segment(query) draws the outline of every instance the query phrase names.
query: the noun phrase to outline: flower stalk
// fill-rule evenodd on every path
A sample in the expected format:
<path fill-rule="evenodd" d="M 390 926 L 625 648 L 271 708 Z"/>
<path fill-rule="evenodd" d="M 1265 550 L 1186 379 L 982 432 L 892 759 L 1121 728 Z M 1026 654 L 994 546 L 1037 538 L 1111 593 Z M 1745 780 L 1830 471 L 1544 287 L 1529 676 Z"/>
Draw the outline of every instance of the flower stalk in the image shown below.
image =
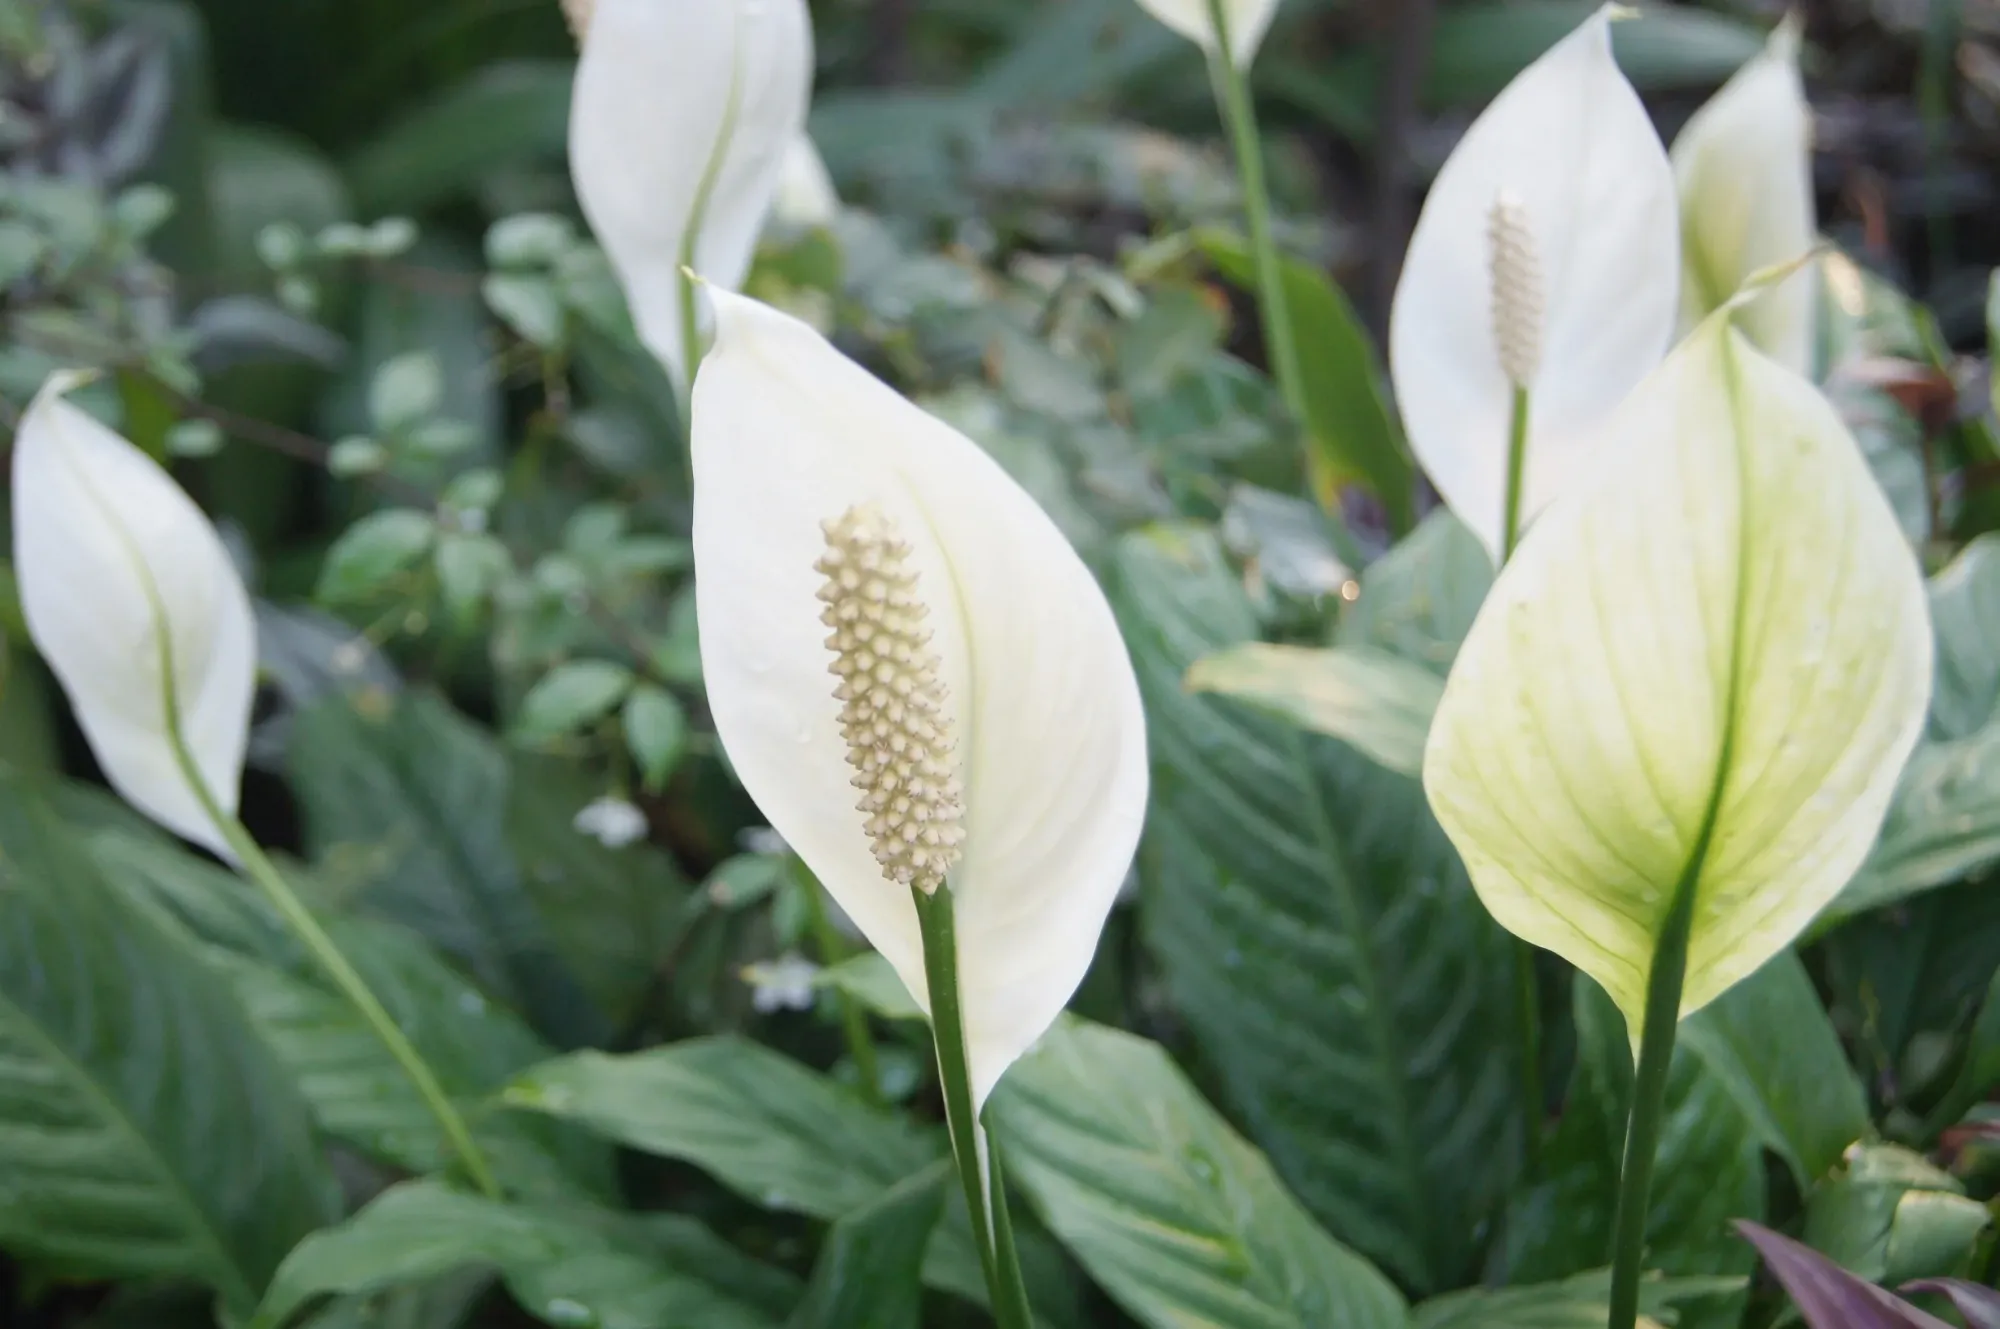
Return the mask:
<path fill-rule="evenodd" d="M 862 1005 L 848 992 L 835 987 L 834 994 L 850 1059 L 854 1063 L 863 1099 L 871 1105 L 884 1106 L 877 1050 Z M 805 901 L 807 920 L 821 964 L 830 967 L 848 958 L 848 950 L 832 923 L 826 908 L 824 888 L 801 858 L 792 855 L 791 870 Z"/>

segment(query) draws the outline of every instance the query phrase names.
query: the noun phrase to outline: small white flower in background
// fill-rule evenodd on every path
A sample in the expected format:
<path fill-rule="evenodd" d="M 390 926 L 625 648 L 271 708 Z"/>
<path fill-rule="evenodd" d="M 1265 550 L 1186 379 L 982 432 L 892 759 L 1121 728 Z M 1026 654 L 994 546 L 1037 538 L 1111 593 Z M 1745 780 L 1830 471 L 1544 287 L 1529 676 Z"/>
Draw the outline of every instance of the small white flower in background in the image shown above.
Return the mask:
<path fill-rule="evenodd" d="M 1530 420 L 1520 508 L 1522 526 L 1582 473 L 1590 431 L 1663 358 L 1674 333 L 1680 297 L 1680 239 L 1672 167 L 1639 97 L 1614 62 L 1608 5 L 1521 73 L 1473 124 L 1441 170 L 1415 229 L 1391 317 L 1392 378 L 1414 452 L 1448 504 L 1498 558 L 1503 544 L 1513 401 L 1517 386 L 1530 392 Z"/>
<path fill-rule="evenodd" d="M 950 889 L 956 918 L 961 1004 L 975 1100 L 1049 1027 L 1081 982 L 1137 846 L 1149 785 L 1144 720 L 1133 670 L 1109 607 L 1090 572 L 1036 502 L 971 440 L 920 410 L 846 359 L 803 323 L 742 297 L 716 291 L 717 338 L 697 380 L 692 414 L 699 639 L 716 729 L 743 784 L 767 817 L 927 1008 L 929 995 L 913 889 Z"/>
<path fill-rule="evenodd" d="M 816 1004 L 820 967 L 794 952 L 789 952 L 776 960 L 750 965 L 744 969 L 742 976 L 753 988 L 752 1004 L 757 1012 L 767 1014 L 788 1010 L 810 1010 Z"/>
<path fill-rule="evenodd" d="M 687 371 L 686 316 L 696 298 L 681 272 L 687 266 L 716 288 L 733 289 L 744 281 L 791 148 L 803 131 L 813 72 L 812 29 L 804 0 L 591 0 L 585 19 L 570 124 L 570 163 L 579 203 L 620 279 L 642 340 L 676 377 Z"/>
<path fill-rule="evenodd" d="M 1801 258 L 1818 242 L 1812 175 L 1812 116 L 1799 68 L 1801 33 L 1796 15 L 1779 25 L 1764 51 L 1749 62 L 1689 122 L 1675 142 L 1671 156 L 1679 185 L 1684 249 L 1682 324 L 1689 329 L 1727 302 L 1753 273 Z M 1801 374 L 1810 372 L 1813 355 L 1818 279 L 1816 265 L 1808 265 L 1736 312 L 1737 324 L 1760 349 Z"/>
<path fill-rule="evenodd" d="M 192 766 L 220 811 L 235 815 L 255 687 L 256 631 L 249 597 L 214 526 L 162 468 L 138 448 L 64 398 L 84 377 L 66 373 L 52 376 L 28 409 L 15 438 L 12 493 L 14 564 L 29 634 L 66 691 L 83 732 L 112 786 L 133 805 L 174 832 L 229 858 L 227 846 L 176 755 L 172 730 L 177 726 Z"/>
<path fill-rule="evenodd" d="M 1253 61 L 1278 10 L 1280 0 L 1223 0 L 1222 7 L 1230 41 L 1232 61 L 1240 68 L 1247 68 Z M 1212 53 L 1219 48 L 1208 0 L 1139 0 L 1140 5 L 1159 21 Z"/>
<path fill-rule="evenodd" d="M 625 848 L 646 838 L 650 830 L 644 811 L 625 799 L 607 796 L 596 800 L 579 810 L 572 823 L 577 832 L 594 839 L 607 848 L 615 850 Z"/>
<path fill-rule="evenodd" d="M 772 213 L 772 222 L 802 230 L 830 226 L 839 219 L 841 201 L 827 166 L 809 136 L 800 133 L 793 141 L 785 156 L 782 174 Z"/>

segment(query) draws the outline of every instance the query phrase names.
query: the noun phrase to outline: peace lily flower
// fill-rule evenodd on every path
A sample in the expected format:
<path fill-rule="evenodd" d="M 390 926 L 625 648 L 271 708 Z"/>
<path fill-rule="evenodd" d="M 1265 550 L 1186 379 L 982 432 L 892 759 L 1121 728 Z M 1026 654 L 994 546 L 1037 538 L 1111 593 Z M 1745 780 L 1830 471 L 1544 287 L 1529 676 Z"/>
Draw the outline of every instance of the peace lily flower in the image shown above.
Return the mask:
<path fill-rule="evenodd" d="M 838 219 L 841 208 L 840 198 L 824 160 L 809 136 L 802 134 L 794 139 L 786 154 L 772 216 L 775 221 L 800 229 L 829 226 Z"/>
<path fill-rule="evenodd" d="M 1239 68 L 1247 68 L 1252 62 L 1277 12 L 1279 0 L 1222 0 L 1221 7 L 1228 33 L 1231 60 Z M 1213 55 L 1220 47 L 1210 8 L 1210 0 L 1139 0 L 1141 7 L 1171 29 L 1197 43 Z"/>
<path fill-rule="evenodd" d="M 1847 882 L 1870 851 L 1928 710 L 1934 650 L 1920 568 L 1855 440 L 1814 386 L 1753 347 L 1722 312 L 1708 319 L 1588 440 L 1604 464 L 1554 506 L 1501 574 L 1462 648 L 1431 729 L 1423 776 L 1430 801 L 1490 912 L 1512 932 L 1569 960 L 1604 987 L 1639 1034 L 1651 986 L 1663 973 L 1677 983 L 1667 1013 L 1694 1013 L 1787 947 Z"/>
<path fill-rule="evenodd" d="M 718 733 L 742 782 L 769 820 L 929 1010 L 930 995 L 915 893 L 948 892 L 956 921 L 959 995 L 975 1112 L 1004 1071 L 1051 1025 L 1082 979 L 1137 845 L 1149 785 L 1144 724 L 1134 673 L 1109 607 L 1087 568 L 1031 497 L 972 441 L 917 408 L 839 354 L 808 326 L 749 299 L 716 291 L 717 338 L 698 375 L 692 410 L 698 624 L 705 678 Z"/>
<path fill-rule="evenodd" d="M 689 267 L 714 287 L 733 290 L 746 278 L 758 237 L 777 191 L 787 152 L 802 131 L 812 83 L 812 32 L 805 0 L 592 0 L 588 5 L 572 1 L 568 12 L 581 31 L 582 55 L 575 85 L 570 132 L 571 169 L 580 204 L 623 285 L 642 340 L 676 375 L 685 373 L 699 323 L 693 288 L 682 272 Z"/>
<path fill-rule="evenodd" d="M 1529 520 L 1581 473 L 1592 428 L 1662 359 L 1674 334 L 1679 302 L 1679 233 L 1672 168 L 1638 96 L 1615 64 L 1609 37 L 1614 7 L 1606 6 L 1520 74 L 1472 125 L 1437 177 L 1414 233 L 1391 316 L 1391 371 L 1413 449 L 1445 500 L 1498 558 Z M 1509 465 L 1518 406 L 1522 415 L 1522 467 L 1515 478 Z"/>
<path fill-rule="evenodd" d="M 1674 144 L 1671 157 L 1680 189 L 1684 246 L 1682 321 L 1689 328 L 1728 301 L 1755 272 L 1805 256 L 1818 240 L 1811 172 L 1812 119 L 1799 68 L 1800 28 L 1795 17 L 1780 24 L 1763 52 L 1749 62 L 1689 122 Z M 1747 336 L 1767 353 L 1800 373 L 1810 372 L 1814 334 L 1816 273 L 1807 267 L 1743 307 L 1736 317 Z"/>
<path fill-rule="evenodd" d="M 65 398 L 89 376 L 67 372 L 50 377 L 21 421 L 14 447 L 12 505 L 15 570 L 29 634 L 61 683 L 108 781 L 125 799 L 173 832 L 230 858 L 235 857 L 182 768 L 172 742 L 176 726 L 207 792 L 227 814 L 236 811 L 254 690 L 256 639 L 251 602 L 218 534 L 200 510 L 153 459 Z"/>

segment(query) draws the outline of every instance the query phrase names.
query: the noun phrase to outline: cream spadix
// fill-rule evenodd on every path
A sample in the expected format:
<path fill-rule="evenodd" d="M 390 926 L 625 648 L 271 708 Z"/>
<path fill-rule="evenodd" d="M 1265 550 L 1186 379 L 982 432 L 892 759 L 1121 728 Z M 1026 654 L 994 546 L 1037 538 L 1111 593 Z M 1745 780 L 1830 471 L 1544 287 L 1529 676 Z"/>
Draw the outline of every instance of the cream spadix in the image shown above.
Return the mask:
<path fill-rule="evenodd" d="M 805 0 L 572 0 L 569 12 L 580 30 L 582 48 L 571 112 L 569 158 L 580 205 L 619 276 L 643 342 L 677 375 L 685 372 L 694 294 L 683 275 L 686 266 L 717 288 L 734 289 L 748 273 L 757 240 L 777 192 L 787 153 L 802 132 L 812 83 L 812 30 Z"/>
<path fill-rule="evenodd" d="M 1689 122 L 1674 143 L 1671 156 L 1680 192 L 1684 246 L 1682 324 L 1689 328 L 1729 301 L 1751 276 L 1772 266 L 1795 262 L 1816 245 L 1817 227 L 1811 168 L 1812 118 L 1798 64 L 1800 35 L 1796 18 L 1780 24 L 1764 51 L 1745 65 Z M 1811 370 L 1818 277 L 1807 267 L 1745 304 L 1735 315 L 1739 326 L 1759 348 L 1801 374 Z"/>
<path fill-rule="evenodd" d="M 1280 0 L 1221 0 L 1220 6 L 1228 33 L 1231 61 L 1240 68 L 1247 68 L 1253 61 L 1277 13 Z M 1139 0 L 1141 7 L 1166 26 L 1200 45 L 1206 51 L 1215 54 L 1220 48 L 1209 0 Z"/>
<path fill-rule="evenodd" d="M 21 421 L 14 448 L 12 505 L 15 570 L 28 631 L 69 697 L 77 719 L 111 785 L 136 807 L 177 834 L 232 857 L 181 765 L 172 742 L 176 725 L 193 765 L 222 811 L 236 810 L 253 698 L 256 656 L 255 626 L 249 598 L 214 527 L 162 468 L 135 446 L 65 399 L 81 376 L 63 374 L 50 378 Z"/>
<path fill-rule="evenodd" d="M 1679 241 L 1672 170 L 1644 107 L 1614 61 L 1608 6 L 1523 71 L 1472 125 L 1436 179 L 1415 230 L 1392 311 L 1390 352 L 1397 397 L 1416 455 L 1449 505 L 1497 556 L 1502 551 L 1514 391 L 1526 388 L 1531 405 L 1520 512 L 1524 524 L 1580 473 L 1588 432 L 1664 356 L 1673 335 L 1679 299 Z"/>
<path fill-rule="evenodd" d="M 1031 497 L 976 445 L 849 362 L 806 325 L 749 299 L 715 291 L 717 338 L 699 373 L 692 408 L 698 624 L 706 683 L 718 733 L 746 790 L 927 1010 L 929 995 L 913 889 L 950 891 L 956 916 L 961 1003 L 975 1099 L 982 1102 L 1004 1070 L 1048 1028 L 1081 981 L 1137 845 L 1148 786 L 1144 724 L 1133 670 L 1107 603 L 1086 567 Z"/>
<path fill-rule="evenodd" d="M 1790 944 L 1867 856 L 1926 714 L 1934 653 L 1920 570 L 1854 439 L 1812 385 L 1752 347 L 1721 314 L 1705 322 L 1588 440 L 1604 456 L 1583 485 L 1554 504 L 1502 573 L 1461 650 L 1431 730 L 1423 778 L 1431 802 L 1489 911 L 1512 932 L 1569 960 L 1609 991 L 1638 1034 L 1656 947 L 1681 891 L 1693 908 L 1681 1013 L 1696 1011 Z"/>

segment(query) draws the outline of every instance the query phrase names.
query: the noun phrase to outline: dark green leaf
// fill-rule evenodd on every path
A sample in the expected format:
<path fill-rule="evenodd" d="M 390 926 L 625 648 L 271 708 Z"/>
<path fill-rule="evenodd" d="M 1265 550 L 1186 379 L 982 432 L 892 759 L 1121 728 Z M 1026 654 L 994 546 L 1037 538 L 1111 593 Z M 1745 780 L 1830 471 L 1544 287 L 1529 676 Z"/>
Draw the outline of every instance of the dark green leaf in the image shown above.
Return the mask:
<path fill-rule="evenodd" d="M 926 1250 L 944 1207 L 944 1200 L 955 1173 L 949 1160 L 942 1160 L 891 1189 L 876 1200 L 835 1222 L 819 1255 L 806 1298 L 788 1323 L 788 1329 L 918 1329 L 921 1295 L 920 1274 Z"/>
<path fill-rule="evenodd" d="M 1473 1289 L 1435 1298 L 1412 1309 L 1411 1329 L 1602 1329 L 1609 1312 L 1610 1270 L 1598 1270 L 1556 1282 L 1499 1289 Z M 1675 1304 L 1714 1295 L 1740 1292 L 1741 1279 L 1650 1279 L 1641 1284 L 1641 1313 L 1658 1317 Z"/>
<path fill-rule="evenodd" d="M 333 698 L 301 716 L 291 747 L 292 780 L 304 815 L 307 842 L 318 860 L 336 852 L 371 855 L 380 866 L 361 901 L 420 933 L 467 965 L 483 986 L 523 1013 L 560 1047 L 591 1041 L 603 1022 L 557 959 L 507 843 L 509 776 L 506 756 L 487 734 L 433 698 L 409 695 L 385 715 L 364 714 L 342 698 Z"/>
<path fill-rule="evenodd" d="M 478 181 L 499 170 L 560 158 L 566 149 L 573 66 L 570 62 L 517 62 L 489 66 L 374 138 L 368 147 L 346 164 L 360 214 L 417 213 L 469 191 Z"/>
<path fill-rule="evenodd" d="M 1107 1027 L 1066 1020 L 1049 1033 L 1003 1080 L 988 1109 L 989 1122 L 1004 1147 L 1009 1176 L 1033 1201 L 1048 1225 L 1106 1290 L 1143 1323 L 1163 1329 L 1198 1324 L 1218 1329 L 1341 1326 L 1345 1329 L 1402 1329 L 1407 1311 L 1397 1291 L 1377 1270 L 1329 1237 L 1282 1186 L 1262 1154 L 1236 1134 L 1197 1093 L 1160 1046 Z"/>
<path fill-rule="evenodd" d="M 254 1303 L 285 1252 L 304 1235 L 335 1216 L 337 1196 L 311 1133 L 306 1107 L 219 978 L 154 915 L 123 900 L 24 782 L 0 778 L 0 1086 L 0 1245 L 70 1277 L 164 1277 L 201 1281 L 239 1314 Z"/>
<path fill-rule="evenodd" d="M 776 1271 L 760 1271 L 758 1280 L 767 1291 L 763 1297 L 746 1297 L 740 1288 L 744 1258 L 710 1236 L 697 1248 L 671 1252 L 658 1249 L 618 1215 L 578 1209 L 533 1208 L 480 1199 L 426 1179 L 393 1187 L 344 1224 L 309 1238 L 286 1259 L 254 1321 L 255 1329 L 276 1329 L 321 1294 L 371 1292 L 468 1268 L 495 1268 L 523 1309 L 558 1329 L 659 1329 L 664 1325 L 699 1325 L 706 1329 L 771 1329 L 778 1323 L 768 1293 L 783 1283 Z"/>
<path fill-rule="evenodd" d="M 1957 1123 L 1965 1113 L 2000 1084 L 2000 972 L 1996 974 L 1967 1036 L 1965 1050 L 1952 1084 L 1929 1117 L 1929 1131 L 1934 1135 Z"/>
<path fill-rule="evenodd" d="M 1499 1198 L 1515 1166 L 1521 1130 L 1510 943 L 1480 906 L 1414 781 L 1388 772 L 1353 751 L 1227 700 L 1186 694 L 1181 679 L 1194 660 L 1255 638 L 1255 617 L 1208 534 L 1189 530 L 1159 530 L 1122 541 L 1113 592 L 1150 710 L 1156 793 L 1142 858 L 1145 930 L 1176 998 L 1254 1139 L 1328 1229 L 1420 1289 L 1456 1286 L 1472 1271 L 1475 1229 Z"/>
<path fill-rule="evenodd" d="M 1338 480 L 1362 482 L 1385 504 L 1393 532 L 1408 531 L 1414 520 L 1415 473 L 1399 425 L 1382 391 L 1383 371 L 1374 346 L 1347 298 L 1325 274 L 1300 260 L 1283 258 L 1283 277 L 1287 308 L 1304 375 L 1305 424 L 1327 470 Z M 1234 284 L 1254 290 L 1254 264 L 1246 241 L 1231 232 L 1205 230 L 1197 236 L 1204 251 Z"/>
<path fill-rule="evenodd" d="M 391 509 L 369 515 L 344 532 L 328 552 L 316 591 L 317 599 L 332 605 L 350 604 L 379 593 L 391 579 L 411 569 L 429 549 L 436 534 L 436 522 L 429 513 L 406 509 Z"/>

